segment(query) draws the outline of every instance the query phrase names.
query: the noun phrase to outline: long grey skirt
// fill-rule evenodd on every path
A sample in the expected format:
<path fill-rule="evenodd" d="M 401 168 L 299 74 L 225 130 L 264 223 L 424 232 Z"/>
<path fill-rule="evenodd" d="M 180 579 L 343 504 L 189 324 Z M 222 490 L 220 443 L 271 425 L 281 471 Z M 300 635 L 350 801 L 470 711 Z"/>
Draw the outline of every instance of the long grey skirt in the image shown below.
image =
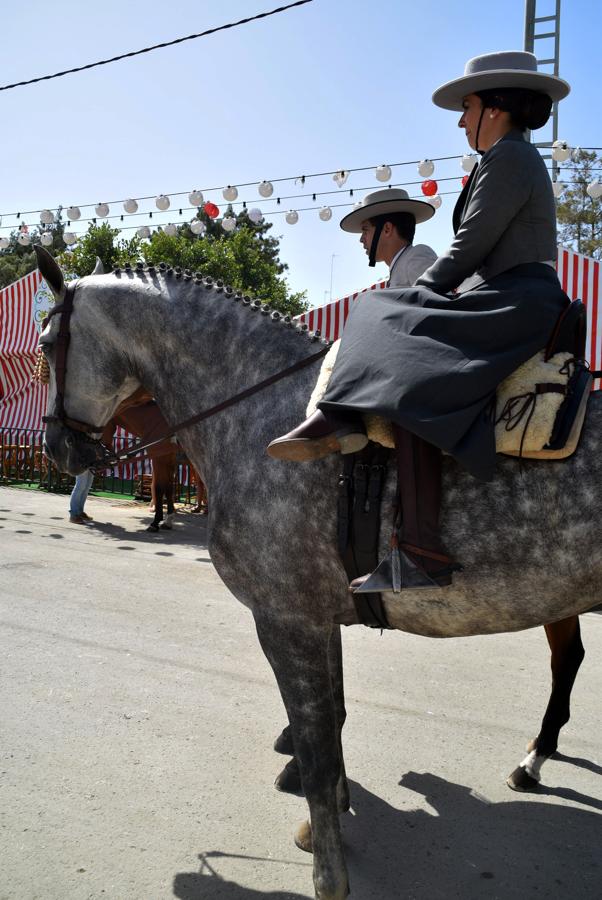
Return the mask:
<path fill-rule="evenodd" d="M 398 424 L 452 455 L 455 459 L 477 478 L 491 481 L 495 467 L 495 443 L 492 401 L 498 384 L 529 358 L 545 347 L 560 313 L 569 302 L 552 267 L 539 263 L 520 265 L 459 296 L 444 296 L 420 286 L 369 292 L 355 303 L 343 333 L 341 345 L 326 394 L 318 407 L 324 410 L 376 413 Z"/>

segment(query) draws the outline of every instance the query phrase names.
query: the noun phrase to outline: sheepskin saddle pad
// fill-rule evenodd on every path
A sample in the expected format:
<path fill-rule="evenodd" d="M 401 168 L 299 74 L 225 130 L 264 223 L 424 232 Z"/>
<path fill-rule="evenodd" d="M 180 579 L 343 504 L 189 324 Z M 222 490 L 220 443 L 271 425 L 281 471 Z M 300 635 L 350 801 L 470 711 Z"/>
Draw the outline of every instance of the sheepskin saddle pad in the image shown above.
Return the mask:
<path fill-rule="evenodd" d="M 591 377 L 579 396 L 577 409 L 571 412 L 572 419 L 569 430 L 561 442 L 551 439 L 558 430 L 558 420 L 565 412 L 569 381 L 574 373 L 573 355 L 567 352 L 557 353 L 546 361 L 543 350 L 523 364 L 499 386 L 496 399 L 496 448 L 498 453 L 536 459 L 562 459 L 571 455 L 577 447 L 585 415 Z M 323 360 L 319 376 L 307 408 L 308 417 L 315 411 L 327 388 L 340 345 L 340 340 L 334 343 Z M 374 442 L 390 448 L 394 447 L 393 431 L 389 422 L 376 415 L 364 415 L 364 421 L 368 437 Z"/>

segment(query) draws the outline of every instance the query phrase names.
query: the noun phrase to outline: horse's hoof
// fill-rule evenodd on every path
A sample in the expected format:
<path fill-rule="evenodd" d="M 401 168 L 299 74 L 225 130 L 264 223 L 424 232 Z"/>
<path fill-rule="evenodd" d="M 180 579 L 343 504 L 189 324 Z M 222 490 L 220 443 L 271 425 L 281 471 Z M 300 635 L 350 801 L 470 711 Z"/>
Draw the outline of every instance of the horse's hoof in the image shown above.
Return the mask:
<path fill-rule="evenodd" d="M 290 725 L 287 725 L 276 739 L 273 746 L 274 751 L 281 754 L 289 756 L 294 756 L 294 747 Z"/>
<path fill-rule="evenodd" d="M 274 785 L 279 791 L 300 796 L 304 796 L 297 762 L 294 758 L 285 765 L 284 769 L 280 772 L 275 781 Z"/>
<path fill-rule="evenodd" d="M 147 527 L 146 531 L 149 532 L 153 533 L 157 533 L 159 529 L 159 526 L 153 523 L 152 523 Z"/>
<path fill-rule="evenodd" d="M 310 822 L 306 820 L 296 829 L 294 836 L 294 840 L 297 847 L 307 853 L 313 853 L 313 849 L 312 834 Z"/>
<path fill-rule="evenodd" d="M 522 792 L 536 792 L 539 786 L 539 782 L 529 774 L 523 766 L 518 766 L 505 781 L 512 790 Z"/>

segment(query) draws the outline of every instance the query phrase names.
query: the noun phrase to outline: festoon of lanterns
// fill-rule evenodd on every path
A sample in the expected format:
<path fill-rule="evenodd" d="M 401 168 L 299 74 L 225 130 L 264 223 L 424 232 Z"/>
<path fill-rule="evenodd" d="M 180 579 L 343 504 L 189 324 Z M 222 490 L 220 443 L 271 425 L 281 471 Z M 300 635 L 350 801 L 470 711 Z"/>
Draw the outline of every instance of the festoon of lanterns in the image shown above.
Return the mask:
<path fill-rule="evenodd" d="M 426 158 L 418 162 L 418 173 L 426 179 L 421 186 L 422 194 L 438 209 L 442 202 L 436 181 L 430 178 L 436 168 L 433 160 Z M 214 219 L 219 216 L 219 207 L 210 201 L 205 202 L 202 191 L 196 189 L 187 194 L 190 205 L 204 210 L 208 217 Z M 571 148 L 566 141 L 554 141 L 551 153 L 553 160 L 564 163 L 567 159 L 577 160 L 581 152 L 580 148 Z M 374 169 L 375 179 L 386 184 L 392 177 L 392 167 L 385 162 Z M 259 195 L 267 199 L 274 195 L 274 187 L 271 181 L 265 179 L 257 184 Z M 469 174 L 477 163 L 477 154 L 464 154 L 460 160 L 463 171 Z M 593 201 L 602 198 L 602 185 L 597 178 L 586 189 Z M 235 201 L 239 195 L 238 187 L 228 185 L 222 189 L 223 198 L 230 203 Z M 340 189 L 348 180 L 351 170 L 341 169 L 331 176 Z M 168 195 L 160 194 L 155 197 L 156 208 L 163 212 L 170 208 L 171 202 Z M 123 210 L 130 215 L 139 211 L 138 201 L 132 197 L 123 201 Z M 48 208 L 40 212 L 40 224 L 49 225 L 55 223 L 55 214 Z M 110 214 L 109 204 L 102 202 L 95 205 L 95 213 L 100 218 L 105 218 Z M 70 221 L 76 221 L 82 217 L 79 206 L 72 205 L 67 208 L 67 215 Z M 254 208 L 248 212 L 249 221 L 256 225 L 263 220 L 263 212 Z M 317 210 L 320 221 L 327 222 L 332 218 L 332 210 L 328 205 Z M 295 224 L 300 219 L 297 210 L 289 210 L 286 214 L 287 224 Z M 555 182 L 552 187 L 557 198 L 565 187 L 561 182 Z M 177 227 L 171 223 L 163 229 L 168 234 L 177 233 Z M 235 230 L 236 221 L 226 223 L 224 230 Z M 30 237 L 20 237 L 20 244 L 25 245 L 32 242 Z M 295 183 L 305 184 L 307 175 L 295 178 Z M 139 226 L 146 237 L 146 229 L 150 233 L 148 226 Z M 0 249 L 10 246 L 2 239 Z M 463 187 L 467 181 L 466 176 L 461 179 Z M 225 215 L 225 220 L 236 217 Z M 78 239 L 75 235 L 72 244 Z M 314 193 L 313 200 L 318 194 Z"/>

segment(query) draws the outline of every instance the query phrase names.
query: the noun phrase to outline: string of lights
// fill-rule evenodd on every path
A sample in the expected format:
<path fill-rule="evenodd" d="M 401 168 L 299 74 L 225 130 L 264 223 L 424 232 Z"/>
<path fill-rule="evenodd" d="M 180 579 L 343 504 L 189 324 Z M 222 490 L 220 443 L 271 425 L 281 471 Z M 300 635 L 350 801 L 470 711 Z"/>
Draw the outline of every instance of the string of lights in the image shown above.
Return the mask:
<path fill-rule="evenodd" d="M 130 58 L 161 49 L 237 27 L 257 20 L 272 16 L 309 3 L 314 0 L 296 0 L 296 1 L 269 11 L 261 13 L 233 22 L 183 37 L 164 42 L 92 63 L 47 75 L 34 78 L 6 85 L 0 87 L 0 91 L 4 91 L 58 78 Z"/>
<path fill-rule="evenodd" d="M 61 213 L 65 209 L 68 227 L 107 222 L 114 222 L 119 231 L 137 230 L 141 238 L 150 238 L 151 228 L 162 228 L 169 234 L 177 234 L 178 225 L 164 219 L 179 217 L 181 227 L 183 217 L 192 214 L 191 229 L 199 236 L 205 232 L 205 226 L 199 215 L 202 209 L 211 220 L 222 215 L 221 224 L 225 232 L 232 232 L 237 226 L 237 215 L 244 211 L 252 224 L 258 224 L 267 218 L 285 214 L 288 225 L 297 224 L 300 212 L 319 210 L 319 219 L 326 223 L 332 216 L 332 207 L 353 206 L 352 202 L 332 204 L 327 198 L 343 195 L 342 189 L 352 174 L 373 171 L 378 182 L 389 187 L 414 188 L 420 184 L 422 193 L 418 198 L 428 201 L 437 209 L 442 205 L 442 196 L 459 193 L 459 189 L 441 193 L 438 186 L 462 180 L 462 186 L 478 160 L 476 154 L 458 154 L 419 160 L 408 160 L 395 163 L 356 167 L 301 175 L 283 176 L 267 181 L 237 182 L 238 186 L 215 186 L 201 190 L 181 191 L 96 204 L 88 203 L 58 209 Z M 59 217 L 50 209 L 36 210 L 0 215 L 0 231 L 13 231 L 19 229 L 19 242 L 25 245 L 32 242 L 25 216 L 39 215 L 42 244 L 52 244 L 52 227 Z M 288 183 L 304 187 L 313 179 L 319 179 L 331 175 L 337 186 L 336 190 L 315 190 L 297 194 L 275 193 L 273 185 Z M 580 148 L 571 149 L 566 142 L 558 141 L 552 149 L 552 158 L 563 163 L 564 172 L 570 173 Z M 435 163 L 459 160 L 465 175 L 437 175 L 434 181 Z M 393 169 L 416 164 L 421 180 L 392 181 Z M 593 201 L 602 197 L 602 185 L 597 177 L 586 188 Z M 553 184 L 554 194 L 558 199 L 566 188 L 579 183 L 571 179 L 564 182 L 558 179 Z M 206 200 L 205 195 L 220 191 L 227 204 L 224 212 L 211 200 Z M 239 197 L 239 189 L 257 187 L 261 200 Z M 346 187 L 350 198 L 374 189 L 374 185 Z M 314 201 L 323 197 L 328 205 L 299 207 L 297 203 L 310 197 Z M 126 216 L 145 220 L 145 224 L 126 226 L 116 224 L 125 222 Z M 138 204 L 155 199 L 156 210 L 139 210 Z M 70 231 L 64 233 L 64 240 L 70 245 L 77 241 L 78 235 Z M 110 207 L 122 202 L 124 212 L 110 214 Z M 293 200 L 293 208 L 287 210 L 271 208 Z M 177 202 L 172 209 L 171 202 L 187 195 L 190 206 Z M 7 237 L 0 237 L 0 250 L 7 249 L 10 243 Z M 2 224 L 2 216 L 18 220 L 10 224 Z M 82 210 L 92 209 L 95 214 L 82 217 Z M 254 206 L 261 201 L 264 211 Z"/>

